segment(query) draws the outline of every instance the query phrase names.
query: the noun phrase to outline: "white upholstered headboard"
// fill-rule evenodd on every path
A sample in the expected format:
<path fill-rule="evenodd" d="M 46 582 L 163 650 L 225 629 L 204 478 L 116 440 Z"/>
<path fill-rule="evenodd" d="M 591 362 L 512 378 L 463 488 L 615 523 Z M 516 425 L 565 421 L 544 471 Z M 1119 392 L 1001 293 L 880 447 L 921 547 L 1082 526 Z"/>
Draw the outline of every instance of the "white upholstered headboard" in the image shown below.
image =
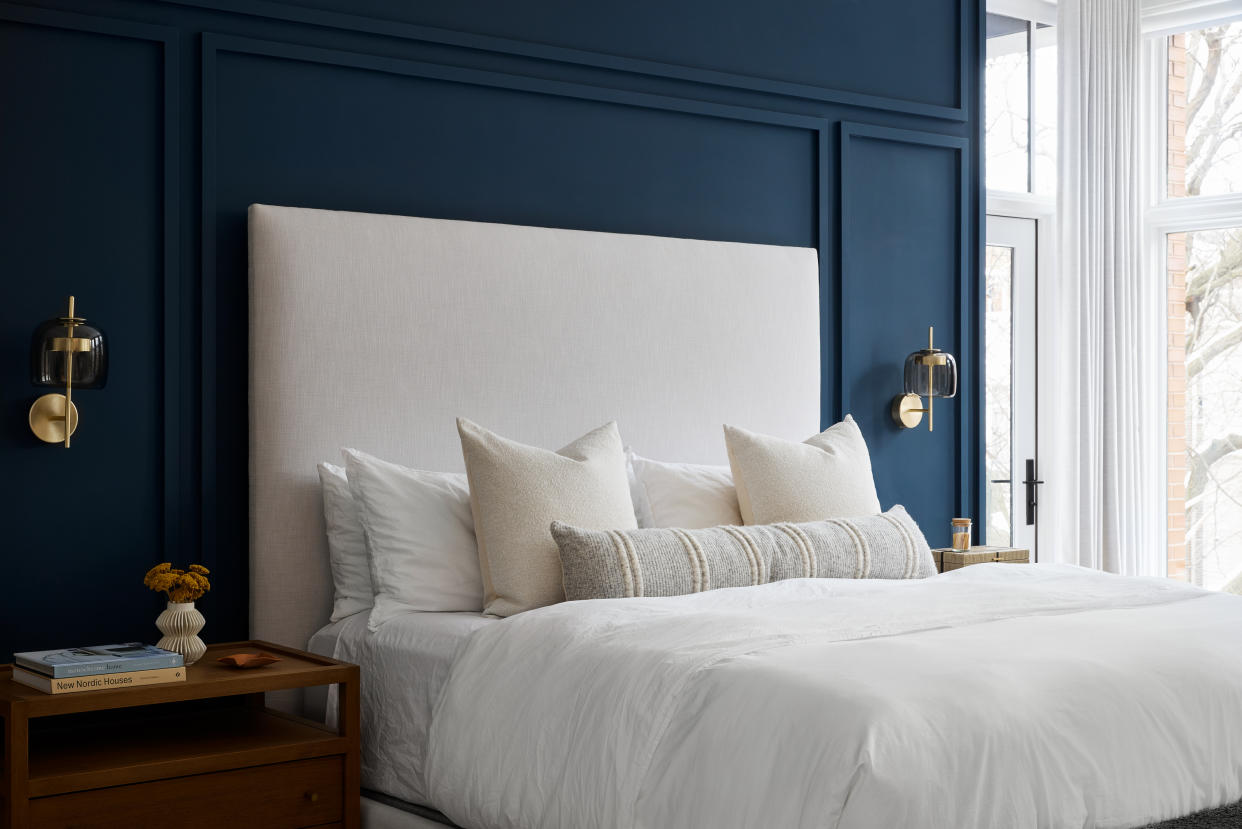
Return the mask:
<path fill-rule="evenodd" d="M 251 627 L 253 636 L 300 648 L 329 617 L 332 594 L 316 462 L 339 462 L 339 447 L 355 447 L 407 465 L 450 472 L 464 468 L 454 420 L 460 414 L 522 442 L 555 449 L 608 420 L 617 420 L 624 440 L 642 454 L 663 460 L 724 463 L 723 422 L 800 440 L 818 429 L 820 417 L 818 266 L 815 250 L 808 249 L 255 205 L 250 208 L 250 457 Z"/>

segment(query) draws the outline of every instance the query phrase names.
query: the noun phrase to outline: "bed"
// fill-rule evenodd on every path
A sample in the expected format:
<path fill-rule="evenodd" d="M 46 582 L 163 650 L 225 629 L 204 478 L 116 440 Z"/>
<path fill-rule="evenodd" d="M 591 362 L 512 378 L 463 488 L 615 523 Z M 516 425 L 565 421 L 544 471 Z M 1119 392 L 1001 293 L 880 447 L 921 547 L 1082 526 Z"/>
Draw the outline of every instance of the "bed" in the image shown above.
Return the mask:
<path fill-rule="evenodd" d="M 375 791 L 364 812 L 371 826 L 423 826 L 446 815 L 468 829 L 599 826 L 1138 826 L 1238 801 L 1242 784 L 1242 601 L 1166 581 L 1122 579 L 1063 566 L 987 565 L 915 581 L 804 579 L 663 599 L 610 599 L 561 603 L 498 620 L 413 613 L 367 633 L 355 616 L 325 628 L 332 597 L 315 465 L 348 445 L 430 469 L 462 469 L 453 417 L 465 414 L 537 445 L 556 446 L 596 423 L 617 419 L 640 452 L 672 460 L 723 463 L 722 421 L 800 440 L 820 428 L 818 286 L 814 250 L 257 206 L 251 209 L 251 513 L 252 633 L 259 638 L 327 650 L 363 665 L 364 787 Z"/>
<path fill-rule="evenodd" d="M 363 765 L 367 770 L 367 785 L 372 791 L 386 793 L 406 803 L 425 804 L 431 801 L 426 785 L 426 754 L 433 711 L 458 651 L 475 631 L 502 621 L 476 613 L 412 613 L 387 623 L 373 633 L 367 630 L 365 611 L 329 624 L 311 637 L 308 650 L 360 665 L 363 674 L 362 707 L 369 712 L 363 724 Z M 329 717 L 336 712 L 336 705 L 323 706 Z"/>

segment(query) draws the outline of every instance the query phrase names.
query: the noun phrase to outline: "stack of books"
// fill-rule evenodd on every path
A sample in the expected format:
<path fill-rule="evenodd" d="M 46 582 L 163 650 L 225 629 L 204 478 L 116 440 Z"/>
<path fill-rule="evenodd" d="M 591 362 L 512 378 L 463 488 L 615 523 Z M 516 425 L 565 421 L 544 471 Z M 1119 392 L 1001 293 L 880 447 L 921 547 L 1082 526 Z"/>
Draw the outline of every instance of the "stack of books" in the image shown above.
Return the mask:
<path fill-rule="evenodd" d="M 184 681 L 186 672 L 182 655 L 140 642 L 59 650 L 16 653 L 12 680 L 50 694 L 57 694 L 101 690 L 113 690 Z"/>

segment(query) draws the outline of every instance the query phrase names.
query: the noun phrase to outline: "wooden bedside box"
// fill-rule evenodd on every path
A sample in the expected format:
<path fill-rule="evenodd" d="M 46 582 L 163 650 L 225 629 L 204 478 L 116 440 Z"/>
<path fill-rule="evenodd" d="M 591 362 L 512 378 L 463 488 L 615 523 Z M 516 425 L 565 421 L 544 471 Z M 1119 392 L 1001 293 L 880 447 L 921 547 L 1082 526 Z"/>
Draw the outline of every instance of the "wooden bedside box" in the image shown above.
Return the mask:
<path fill-rule="evenodd" d="M 992 546 L 972 546 L 968 551 L 962 551 L 951 548 L 936 548 L 931 551 L 939 572 L 946 572 L 975 564 L 994 562 L 1015 563 L 1029 563 L 1030 557 L 1029 551 L 1024 549 Z"/>
<path fill-rule="evenodd" d="M 0 783 L 0 828 L 5 829 L 110 829 L 166 825 L 182 829 L 262 827 L 285 829 L 359 826 L 359 667 L 263 641 L 212 645 L 200 661 L 188 668 L 185 682 L 128 689 L 49 695 L 11 681 L 11 666 L 0 666 L 0 715 L 4 722 L 4 776 Z M 336 683 L 339 689 L 338 730 L 264 707 L 264 693 Z M 236 670 L 216 662 L 219 656 L 258 649 L 279 656 L 281 661 L 260 669 Z"/>

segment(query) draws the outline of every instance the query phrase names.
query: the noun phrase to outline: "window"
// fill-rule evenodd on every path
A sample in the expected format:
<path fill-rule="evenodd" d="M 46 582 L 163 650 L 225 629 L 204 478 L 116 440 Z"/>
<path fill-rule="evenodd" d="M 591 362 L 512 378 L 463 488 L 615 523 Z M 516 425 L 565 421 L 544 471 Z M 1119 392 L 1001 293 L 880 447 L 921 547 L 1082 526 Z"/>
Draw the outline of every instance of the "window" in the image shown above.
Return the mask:
<path fill-rule="evenodd" d="M 1212 589 L 1228 588 L 1242 593 L 1242 358 L 1242 227 L 1168 234 L 1166 238 L 1170 303 L 1169 316 L 1169 574 Z"/>
<path fill-rule="evenodd" d="M 1163 150 L 1154 156 L 1163 185 L 1148 215 L 1158 267 L 1167 289 L 1167 575 L 1209 588 L 1242 593 L 1242 20 L 1154 37 L 1149 45 L 1149 58 L 1159 66 L 1162 87 L 1151 94 L 1163 105 L 1151 107 L 1162 121 Z"/>
<path fill-rule="evenodd" d="M 986 16 L 987 48 L 985 71 L 986 186 L 988 190 L 1055 195 L 1056 109 L 1056 47 L 1054 27 L 1028 19 L 989 12 Z"/>
<path fill-rule="evenodd" d="M 1170 198 L 1242 193 L 1242 25 L 1240 21 L 1170 36 L 1168 40 L 1168 119 L 1167 194 Z"/>
<path fill-rule="evenodd" d="M 1012 522 L 1012 419 L 1013 379 L 1012 340 L 1014 248 L 998 244 L 987 244 L 984 257 L 986 350 L 985 359 L 985 422 L 987 431 L 985 439 L 986 509 L 988 518 L 983 543 L 999 546 L 1008 546 L 1013 543 Z"/>

